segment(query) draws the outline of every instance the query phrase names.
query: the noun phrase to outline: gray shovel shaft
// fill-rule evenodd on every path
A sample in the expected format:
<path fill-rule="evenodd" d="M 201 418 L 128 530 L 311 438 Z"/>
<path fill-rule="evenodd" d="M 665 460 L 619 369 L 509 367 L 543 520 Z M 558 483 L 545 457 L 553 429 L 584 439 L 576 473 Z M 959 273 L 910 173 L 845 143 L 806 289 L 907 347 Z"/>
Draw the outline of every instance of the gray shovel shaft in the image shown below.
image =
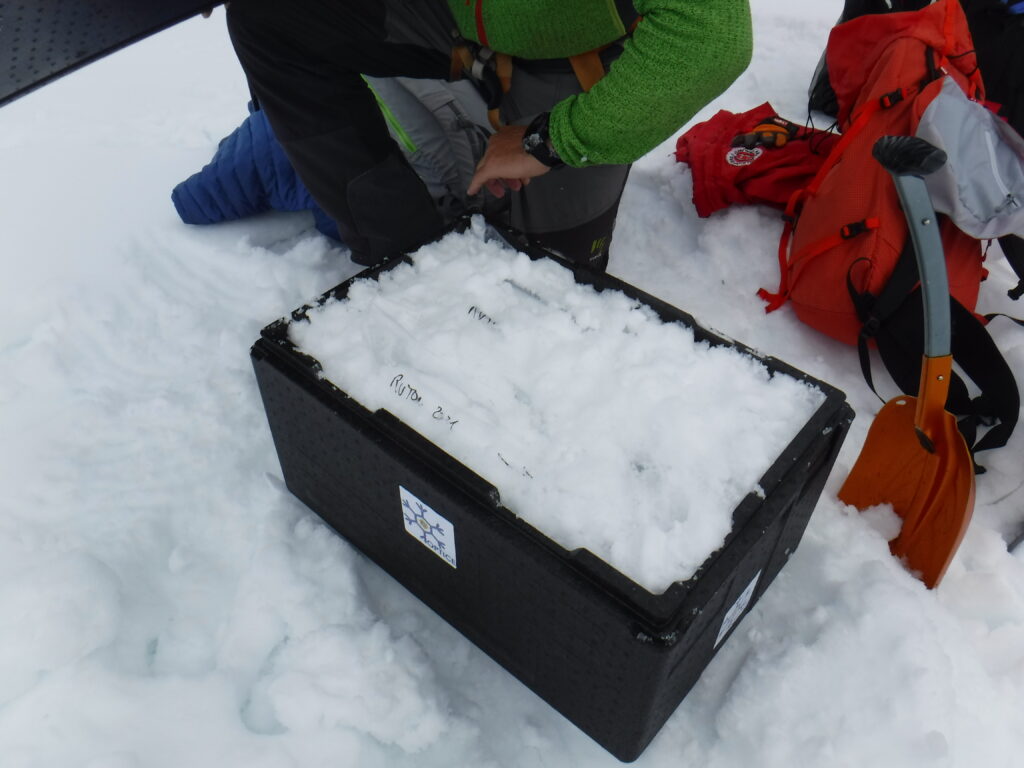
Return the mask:
<path fill-rule="evenodd" d="M 948 281 L 943 246 L 940 235 L 937 218 L 923 178 L 915 175 L 892 173 L 900 200 L 907 219 L 921 279 L 925 321 L 924 355 L 928 357 L 940 357 L 950 354 L 951 325 Z"/>

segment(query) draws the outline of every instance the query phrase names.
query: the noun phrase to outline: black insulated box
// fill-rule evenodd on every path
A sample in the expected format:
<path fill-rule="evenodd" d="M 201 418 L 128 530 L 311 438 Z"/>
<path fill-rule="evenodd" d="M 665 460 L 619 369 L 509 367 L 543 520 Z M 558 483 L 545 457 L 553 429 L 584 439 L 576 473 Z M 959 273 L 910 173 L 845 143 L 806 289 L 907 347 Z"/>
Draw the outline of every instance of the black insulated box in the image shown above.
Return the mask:
<path fill-rule="evenodd" d="M 611 276 L 576 269 L 575 281 L 621 292 L 651 307 L 663 320 L 691 326 L 698 341 L 731 346 L 762 361 L 769 369 L 809 383 L 825 393 L 823 404 L 759 481 L 764 496 L 749 494 L 733 512 L 733 528 L 723 547 L 711 555 L 691 579 L 673 584 L 662 595 L 651 594 L 586 550 L 568 551 L 503 507 L 496 488 L 383 409 L 372 413 L 318 374 L 318 362 L 298 352 L 288 339 L 288 323 L 303 321 L 307 306 L 265 328 L 250 353 L 287 488 L 331 526 L 486 653 L 617 758 L 628 763 L 641 754 L 748 611 L 765 591 L 798 545 L 854 415 L 842 392 L 773 358 L 767 358 L 698 326 L 689 315 Z M 351 279 L 324 295 L 319 302 L 345 296 Z M 399 261 L 364 272 L 352 279 L 373 278 Z M 453 529 L 457 544 L 454 558 L 448 554 L 447 538 Z M 418 525 L 427 535 L 415 539 L 406 528 Z M 433 553 L 420 540 L 434 542 Z M 448 531 L 434 529 L 441 520 Z"/>

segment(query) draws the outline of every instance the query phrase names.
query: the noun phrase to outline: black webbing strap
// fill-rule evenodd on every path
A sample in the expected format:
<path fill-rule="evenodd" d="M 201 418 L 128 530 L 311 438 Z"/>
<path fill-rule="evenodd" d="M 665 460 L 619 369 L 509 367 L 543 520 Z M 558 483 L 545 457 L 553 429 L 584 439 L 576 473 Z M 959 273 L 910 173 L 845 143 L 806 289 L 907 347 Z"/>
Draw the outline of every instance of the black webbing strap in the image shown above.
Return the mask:
<path fill-rule="evenodd" d="M 951 297 L 953 353 L 954 360 L 982 393 L 972 401 L 974 413 L 969 413 L 977 423 L 992 427 L 973 446 L 973 452 L 1005 446 L 1017 423 L 1020 407 L 1020 396 L 1018 387 L 1013 373 L 985 326 L 976 315 Z"/>
<path fill-rule="evenodd" d="M 1004 313 L 987 313 L 984 317 L 986 323 L 998 317 L 1005 318 L 1024 328 L 1024 319 L 1011 316 Z"/>
<path fill-rule="evenodd" d="M 904 248 L 886 285 L 877 297 L 867 292 L 859 293 L 853 285 L 852 274 L 856 267 L 870 268 L 870 261 L 865 258 L 856 260 L 849 268 L 846 278 L 848 291 L 862 325 L 858 340 L 858 351 L 862 373 L 871 390 L 884 402 L 878 393 L 873 382 L 868 342 L 878 335 L 884 322 L 895 313 L 913 290 L 919 279 L 918 270 L 911 240 L 907 237 Z M 903 387 L 900 380 L 893 376 L 903 392 L 911 391 Z M 913 358 L 919 370 L 920 354 Z"/>
<path fill-rule="evenodd" d="M 1014 300 L 1018 300 L 1024 293 L 1024 239 L 1014 235 L 1006 235 L 998 239 L 1001 248 L 1007 261 L 1018 278 L 1018 284 L 1008 291 L 1008 296 Z"/>
<path fill-rule="evenodd" d="M 641 15 L 636 11 L 633 0 L 615 0 L 616 9 L 627 32 L 631 31 L 632 26 Z"/>
<path fill-rule="evenodd" d="M 1005 445 L 1017 422 L 1020 405 L 1019 391 L 1012 372 L 988 331 L 975 314 L 950 296 L 952 342 L 951 351 L 955 363 L 980 391 L 980 395 L 972 399 L 963 380 L 953 373 L 946 409 L 959 417 L 960 428 L 973 453 Z M 917 394 L 923 350 L 923 309 L 920 291 L 915 289 L 895 313 L 885 320 L 875 340 L 883 363 L 901 390 L 909 394 Z M 979 426 L 992 427 L 980 439 L 974 440 Z"/>
<path fill-rule="evenodd" d="M 982 393 L 973 400 L 962 378 L 953 372 L 946 409 L 958 417 L 959 426 L 973 453 L 1005 445 L 1016 424 L 1020 406 L 1020 395 L 1013 373 L 985 327 L 975 314 L 950 297 L 952 341 L 951 350 L 954 361 Z M 918 275 L 912 247 L 908 245 L 903 251 L 891 278 L 878 297 L 857 293 L 848 273 L 847 285 L 863 326 L 858 342 L 862 371 L 869 386 L 875 391 L 871 375 L 868 341 L 874 339 L 883 363 L 893 380 L 902 392 L 917 395 L 924 341 L 923 308 L 920 290 L 916 286 Z M 991 427 L 980 440 L 975 440 L 979 424 Z"/>

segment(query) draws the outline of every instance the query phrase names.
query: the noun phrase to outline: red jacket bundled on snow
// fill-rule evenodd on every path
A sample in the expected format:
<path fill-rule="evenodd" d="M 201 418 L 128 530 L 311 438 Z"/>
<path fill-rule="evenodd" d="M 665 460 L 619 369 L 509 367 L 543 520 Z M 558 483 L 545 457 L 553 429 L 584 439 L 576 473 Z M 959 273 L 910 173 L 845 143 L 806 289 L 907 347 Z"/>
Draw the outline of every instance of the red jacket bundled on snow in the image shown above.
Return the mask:
<path fill-rule="evenodd" d="M 783 209 L 793 193 L 809 184 L 837 139 L 835 135 L 827 132 L 801 129 L 798 140 L 789 140 L 782 147 L 762 146 L 733 146 L 733 138 L 750 132 L 777 114 L 768 102 L 739 115 L 723 110 L 709 120 L 694 126 L 677 140 L 676 159 L 690 166 L 693 179 L 693 201 L 699 216 L 707 217 L 716 211 L 734 204 L 763 204 Z"/>

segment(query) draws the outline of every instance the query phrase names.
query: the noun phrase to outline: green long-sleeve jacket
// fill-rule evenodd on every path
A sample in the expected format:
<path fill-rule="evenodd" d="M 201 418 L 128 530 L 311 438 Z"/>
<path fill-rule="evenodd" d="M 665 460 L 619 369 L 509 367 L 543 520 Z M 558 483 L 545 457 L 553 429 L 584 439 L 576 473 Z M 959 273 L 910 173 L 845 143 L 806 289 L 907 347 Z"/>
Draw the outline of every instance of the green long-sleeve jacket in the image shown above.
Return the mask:
<path fill-rule="evenodd" d="M 643 17 L 608 74 L 587 93 L 571 96 L 558 103 L 551 113 L 550 127 L 552 143 L 565 162 L 572 166 L 630 163 L 672 135 L 701 108 L 725 90 L 748 65 L 753 47 L 749 0 L 634 0 L 634 8 Z M 527 59 L 558 58 L 592 50 L 622 37 L 625 32 L 613 0 L 447 0 L 463 36 L 503 53 Z"/>

